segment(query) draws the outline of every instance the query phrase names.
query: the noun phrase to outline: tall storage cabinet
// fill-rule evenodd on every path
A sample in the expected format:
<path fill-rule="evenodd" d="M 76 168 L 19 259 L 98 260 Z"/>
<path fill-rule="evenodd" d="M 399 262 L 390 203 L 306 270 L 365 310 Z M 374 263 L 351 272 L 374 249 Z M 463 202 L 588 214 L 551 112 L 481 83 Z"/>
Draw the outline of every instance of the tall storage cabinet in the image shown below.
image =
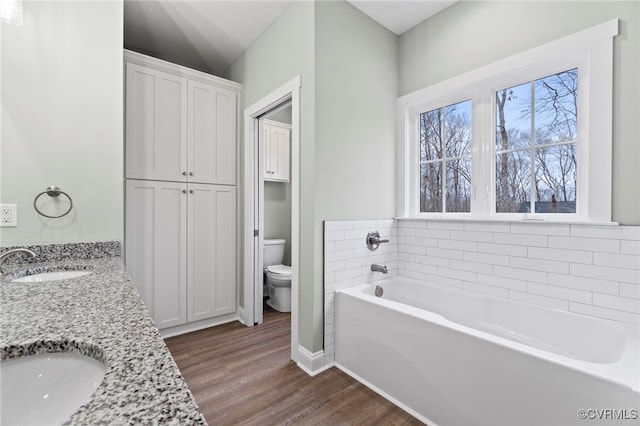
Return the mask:
<path fill-rule="evenodd" d="M 125 230 L 125 256 L 126 266 L 158 328 L 173 334 L 214 324 L 236 314 L 236 199 L 237 105 L 241 85 L 232 82 L 132 52 L 125 51 L 126 99 L 125 151 L 126 199 Z"/>

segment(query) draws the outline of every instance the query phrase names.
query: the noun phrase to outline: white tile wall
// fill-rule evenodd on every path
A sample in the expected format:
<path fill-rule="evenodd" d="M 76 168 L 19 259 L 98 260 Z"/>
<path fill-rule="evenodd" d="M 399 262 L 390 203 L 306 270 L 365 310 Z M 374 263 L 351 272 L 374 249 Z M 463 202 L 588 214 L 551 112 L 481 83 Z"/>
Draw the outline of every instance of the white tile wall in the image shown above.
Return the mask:
<path fill-rule="evenodd" d="M 440 285 L 460 287 L 472 291 L 632 324 L 640 324 L 640 226 L 596 226 L 561 224 L 543 224 L 410 220 L 357 221 L 325 221 L 325 353 L 328 362 L 333 362 L 334 302 L 333 291 L 373 281 L 370 263 L 386 263 L 390 270 L 389 276 L 398 274 Z M 369 252 L 365 245 L 365 236 L 370 228 L 378 228 L 384 238 L 389 237 L 392 242 L 383 245 L 376 252 Z"/>
<path fill-rule="evenodd" d="M 398 227 L 397 222 L 391 219 L 381 220 L 333 221 L 324 221 L 324 303 L 325 321 L 324 336 L 325 360 L 328 365 L 334 361 L 334 292 L 339 289 L 347 288 L 366 283 L 372 283 L 374 279 L 380 279 L 398 274 Z M 383 238 L 390 239 L 389 243 L 381 244 L 377 250 L 371 252 L 366 246 L 365 240 L 368 232 L 373 229 L 377 229 Z M 378 263 L 386 265 L 389 271 L 387 275 L 377 272 L 373 273 L 370 269 L 372 263 Z"/>
<path fill-rule="evenodd" d="M 449 267 L 437 268 L 436 276 L 458 280 L 449 283 L 457 286 L 461 280 L 462 287 L 470 290 L 581 313 L 608 319 L 636 324 L 640 323 L 640 226 L 598 226 L 559 224 L 492 223 L 474 222 L 421 222 L 399 220 L 399 225 L 407 235 L 414 229 L 450 229 L 450 235 L 440 234 L 436 237 L 438 247 L 427 252 L 427 256 L 441 256 L 449 259 Z M 399 252 L 410 253 L 418 246 L 399 233 Z M 399 275 L 406 275 L 415 259 L 403 258 L 399 261 Z M 462 245 L 461 241 L 478 243 Z"/>

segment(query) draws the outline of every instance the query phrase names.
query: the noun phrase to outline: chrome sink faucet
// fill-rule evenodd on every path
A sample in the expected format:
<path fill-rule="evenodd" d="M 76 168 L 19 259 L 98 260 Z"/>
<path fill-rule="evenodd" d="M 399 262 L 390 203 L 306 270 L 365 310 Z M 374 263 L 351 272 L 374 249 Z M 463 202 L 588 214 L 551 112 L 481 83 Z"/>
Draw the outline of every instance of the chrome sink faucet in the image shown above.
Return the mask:
<path fill-rule="evenodd" d="M 372 264 L 371 267 L 371 271 L 378 272 L 382 272 L 383 274 L 387 274 L 388 272 L 388 270 L 386 265 L 376 264 Z"/>
<path fill-rule="evenodd" d="M 0 266 L 3 266 L 2 265 L 6 259 L 14 255 L 22 253 L 23 254 L 27 255 L 28 260 L 36 257 L 36 253 L 29 249 L 23 248 L 18 248 L 16 249 L 8 250 L 0 256 Z"/>

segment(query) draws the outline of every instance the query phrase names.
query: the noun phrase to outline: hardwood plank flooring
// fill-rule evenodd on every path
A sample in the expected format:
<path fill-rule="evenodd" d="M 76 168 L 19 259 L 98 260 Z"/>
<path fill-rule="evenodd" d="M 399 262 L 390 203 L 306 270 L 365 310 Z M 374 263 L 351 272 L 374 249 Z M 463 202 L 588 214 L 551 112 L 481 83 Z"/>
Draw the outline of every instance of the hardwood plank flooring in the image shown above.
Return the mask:
<path fill-rule="evenodd" d="M 263 324 L 249 328 L 235 322 L 166 339 L 166 343 L 169 348 L 204 415 L 210 425 L 365 425 L 421 425 L 422 423 L 336 368 L 330 369 L 314 377 L 310 377 L 296 366 L 290 359 L 290 315 L 277 312 L 265 305 Z"/>

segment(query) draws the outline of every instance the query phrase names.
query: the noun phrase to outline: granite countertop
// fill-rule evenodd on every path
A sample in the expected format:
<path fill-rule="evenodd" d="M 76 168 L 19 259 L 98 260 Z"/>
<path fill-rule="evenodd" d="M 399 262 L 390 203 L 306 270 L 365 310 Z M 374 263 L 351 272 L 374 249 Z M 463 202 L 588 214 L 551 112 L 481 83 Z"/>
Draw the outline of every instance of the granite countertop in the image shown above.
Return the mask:
<path fill-rule="evenodd" d="M 131 280 L 124 269 L 119 257 L 107 257 L 95 259 L 72 259 L 24 264 L 4 265 L 0 285 L 0 338 L 1 358 L 6 359 L 24 355 L 50 352 L 73 351 L 94 357 L 107 366 L 107 372 L 89 402 L 76 411 L 65 424 L 206 424 L 205 420 Z M 9 283 L 13 279 L 26 274 L 22 271 L 29 270 L 28 274 L 59 269 L 91 269 L 92 274 L 70 279 L 40 283 Z"/>

